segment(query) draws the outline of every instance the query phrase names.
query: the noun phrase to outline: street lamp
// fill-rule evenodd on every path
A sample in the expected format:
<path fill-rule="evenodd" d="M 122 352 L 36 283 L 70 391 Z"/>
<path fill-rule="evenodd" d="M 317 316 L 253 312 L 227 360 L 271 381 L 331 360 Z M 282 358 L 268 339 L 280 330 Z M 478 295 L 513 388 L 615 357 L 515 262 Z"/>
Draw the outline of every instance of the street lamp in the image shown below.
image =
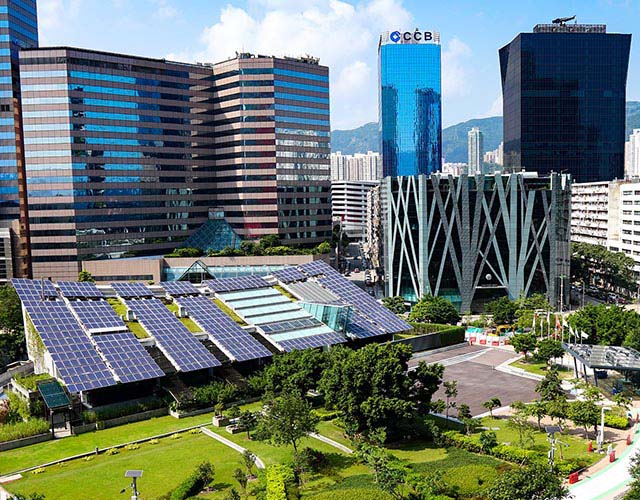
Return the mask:
<path fill-rule="evenodd" d="M 597 441 L 598 451 L 602 451 L 602 447 L 604 442 L 604 430 L 605 414 L 605 410 L 609 410 L 611 408 L 603 406 L 601 406 L 601 417 L 600 426 L 597 438 Z"/>
<path fill-rule="evenodd" d="M 550 451 L 548 453 L 548 460 L 551 472 L 555 471 L 554 470 L 555 462 L 555 454 L 556 444 L 555 433 L 561 432 L 561 428 L 559 426 L 555 426 L 545 426 L 545 432 L 547 433 L 548 439 L 551 445 Z"/>
<path fill-rule="evenodd" d="M 137 479 L 142 477 L 143 471 L 141 470 L 128 470 L 124 473 L 126 478 L 131 478 L 132 480 L 131 485 L 125 488 L 120 491 L 121 494 L 125 492 L 128 488 L 132 488 L 132 493 L 131 500 L 138 500 L 139 492 L 137 488 Z"/>

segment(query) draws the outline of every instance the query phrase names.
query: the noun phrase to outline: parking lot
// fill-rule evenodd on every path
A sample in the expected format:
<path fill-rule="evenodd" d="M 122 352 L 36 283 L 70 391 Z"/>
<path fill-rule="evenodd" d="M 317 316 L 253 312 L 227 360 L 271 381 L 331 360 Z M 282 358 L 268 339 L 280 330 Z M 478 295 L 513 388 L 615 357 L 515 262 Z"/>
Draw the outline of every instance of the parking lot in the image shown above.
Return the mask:
<path fill-rule="evenodd" d="M 458 384 L 458 395 L 456 399 L 457 404 L 468 404 L 472 414 L 477 415 L 488 411 L 482 407 L 482 403 L 494 397 L 498 397 L 504 407 L 517 400 L 527 402 L 537 398 L 535 391 L 537 381 L 496 370 L 495 367 L 516 356 L 513 351 L 502 349 L 477 346 L 466 346 L 461 348 L 433 354 L 425 353 L 419 353 L 410 361 L 409 366 L 415 366 L 421 361 L 432 363 L 439 362 L 445 366 L 444 381 L 456 380 Z M 443 387 L 434 395 L 434 400 L 440 399 L 446 400 Z M 453 410 L 449 412 L 455 416 L 457 412 Z"/>

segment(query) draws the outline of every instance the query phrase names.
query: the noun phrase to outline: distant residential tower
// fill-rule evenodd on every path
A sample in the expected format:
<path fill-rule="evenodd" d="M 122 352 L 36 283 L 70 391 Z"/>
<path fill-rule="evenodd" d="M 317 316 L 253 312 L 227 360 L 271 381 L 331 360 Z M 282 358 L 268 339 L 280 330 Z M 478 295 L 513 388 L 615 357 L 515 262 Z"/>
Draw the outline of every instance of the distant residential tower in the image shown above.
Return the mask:
<path fill-rule="evenodd" d="M 478 127 L 473 127 L 468 133 L 468 172 L 471 176 L 477 173 L 482 173 L 483 171 L 484 148 L 483 139 L 483 134 Z"/>

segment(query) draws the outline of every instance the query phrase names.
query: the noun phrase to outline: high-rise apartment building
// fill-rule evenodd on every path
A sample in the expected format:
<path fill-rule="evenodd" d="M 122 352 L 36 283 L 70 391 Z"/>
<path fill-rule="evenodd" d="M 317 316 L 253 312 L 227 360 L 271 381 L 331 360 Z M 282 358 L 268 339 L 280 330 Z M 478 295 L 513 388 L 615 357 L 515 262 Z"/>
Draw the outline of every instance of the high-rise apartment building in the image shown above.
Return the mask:
<path fill-rule="evenodd" d="M 38 47 L 38 32 L 36 0 L 0 0 L 0 227 L 9 228 L 17 234 L 14 238 L 15 274 L 29 277 L 30 271 L 28 236 L 28 213 L 26 203 L 26 178 L 23 149 L 18 54 L 20 49 Z"/>
<path fill-rule="evenodd" d="M 503 97 L 504 137 L 504 160 L 507 171 L 527 170 L 545 174 L 553 171 L 570 173 L 576 182 L 591 182 L 621 179 L 624 174 L 624 146 L 626 85 L 631 35 L 607 33 L 605 25 L 588 25 L 555 23 L 550 25 L 537 25 L 531 33 L 521 33 L 499 51 Z"/>
<path fill-rule="evenodd" d="M 227 220 L 242 237 L 252 240 L 276 232 L 286 244 L 317 244 L 331 236 L 329 70 L 313 58 L 276 58 L 243 53 L 213 66 L 215 147 L 215 176 L 218 204 L 224 208 Z"/>
<path fill-rule="evenodd" d="M 484 152 L 484 162 L 489 163 L 494 165 L 503 166 L 503 142 L 501 142 L 497 149 L 490 151 Z"/>
<path fill-rule="evenodd" d="M 468 171 L 469 175 L 472 175 L 483 172 L 484 148 L 483 134 L 478 127 L 474 127 L 468 131 Z"/>
<path fill-rule="evenodd" d="M 344 155 L 339 151 L 335 153 L 331 153 L 331 177 L 332 181 L 376 181 L 382 178 L 382 157 L 378 152 L 356 153 L 353 155 Z"/>
<path fill-rule="evenodd" d="M 634 129 L 628 140 L 625 144 L 625 178 L 635 178 L 640 177 L 640 129 Z"/>
<path fill-rule="evenodd" d="M 208 211 L 213 203 L 215 183 L 208 159 L 212 156 L 213 130 L 205 116 L 211 116 L 211 67 L 80 49 L 61 47 L 20 51 L 20 66 L 33 276 L 75 280 L 83 260 L 167 253 L 172 250 L 194 230 L 208 220 Z"/>
<path fill-rule="evenodd" d="M 424 174 L 440 171 L 442 154 L 441 97 L 441 50 L 439 33 L 435 32 L 414 30 L 410 32 L 393 31 L 382 33 L 379 43 L 379 124 L 381 132 L 381 148 L 383 159 L 383 176 L 404 176 Z"/>
<path fill-rule="evenodd" d="M 337 180 L 332 182 L 332 214 L 334 218 L 341 221 L 343 231 L 351 238 L 361 240 L 365 237 L 367 220 L 367 192 L 379 185 L 379 181 L 367 180 L 351 181 Z"/>

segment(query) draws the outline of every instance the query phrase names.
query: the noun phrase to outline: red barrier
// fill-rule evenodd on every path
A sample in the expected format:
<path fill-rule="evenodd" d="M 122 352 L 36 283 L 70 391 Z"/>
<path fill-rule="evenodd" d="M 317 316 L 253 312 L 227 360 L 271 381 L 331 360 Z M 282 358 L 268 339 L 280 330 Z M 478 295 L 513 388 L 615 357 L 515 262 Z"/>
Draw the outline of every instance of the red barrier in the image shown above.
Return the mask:
<path fill-rule="evenodd" d="M 588 452 L 593 452 L 593 444 L 594 443 L 590 442 L 588 444 Z"/>
<path fill-rule="evenodd" d="M 569 484 L 574 484 L 578 482 L 579 480 L 579 474 L 578 472 L 574 472 L 569 475 Z"/>
<path fill-rule="evenodd" d="M 616 458 L 615 453 L 615 451 L 612 451 L 609 455 L 609 462 L 614 462 Z"/>
<path fill-rule="evenodd" d="M 632 441 L 630 434 L 627 434 L 626 440 L 626 444 L 629 445 L 633 442 Z"/>

